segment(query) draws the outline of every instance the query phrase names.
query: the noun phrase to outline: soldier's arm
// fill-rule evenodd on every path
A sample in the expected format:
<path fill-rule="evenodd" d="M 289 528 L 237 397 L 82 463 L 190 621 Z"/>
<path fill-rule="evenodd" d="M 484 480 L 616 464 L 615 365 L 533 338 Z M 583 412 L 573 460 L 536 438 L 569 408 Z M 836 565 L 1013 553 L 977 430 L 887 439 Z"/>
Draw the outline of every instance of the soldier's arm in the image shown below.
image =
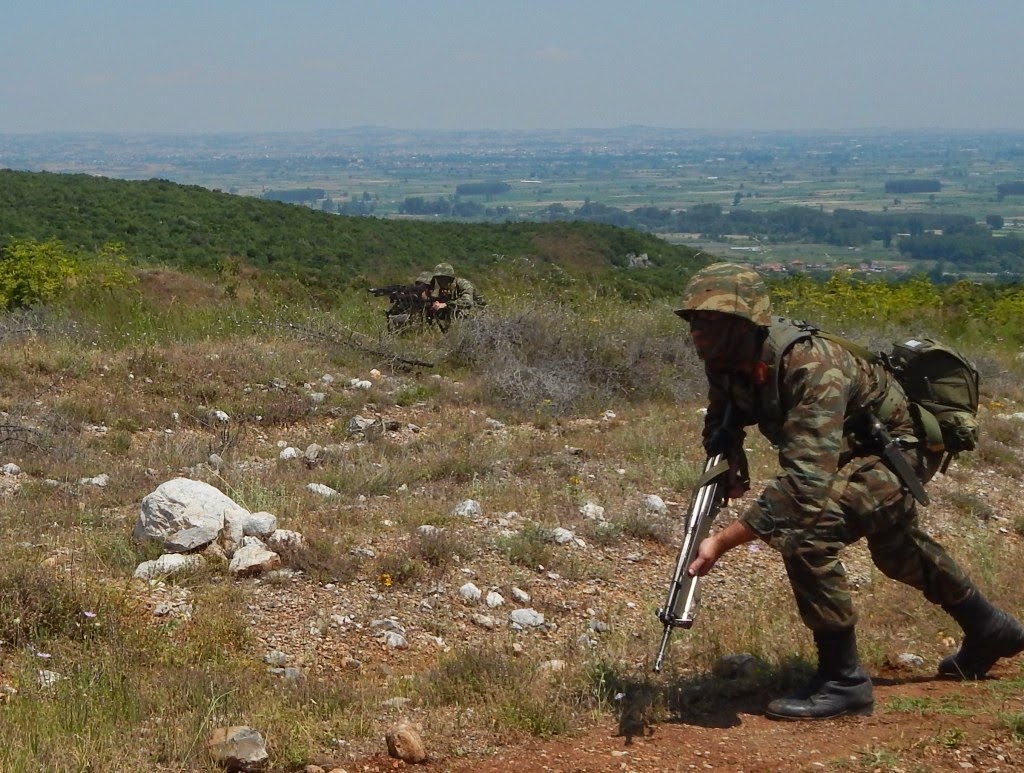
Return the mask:
<path fill-rule="evenodd" d="M 469 281 L 462 278 L 455 278 L 455 284 L 457 293 L 447 304 L 461 309 L 467 309 L 472 308 L 475 304 L 475 298 L 474 287 Z"/>
<path fill-rule="evenodd" d="M 748 465 L 743 445 L 746 434 L 743 428 L 743 420 L 736 418 L 735 409 L 731 417 L 727 417 L 727 406 L 730 399 L 723 387 L 713 375 L 709 375 L 709 387 L 708 406 L 702 436 L 703 445 L 707 454 L 724 453 L 730 464 L 729 479 L 725 494 L 727 499 L 737 499 L 750 489 Z M 727 447 L 720 447 L 722 437 L 729 439 Z M 725 421 L 730 421 L 732 426 L 728 427 L 722 426 Z"/>
<path fill-rule="evenodd" d="M 823 511 L 838 470 L 844 432 L 844 421 L 850 394 L 852 355 L 820 339 L 798 342 L 783 359 L 780 395 L 786 414 L 777 454 L 781 470 L 743 514 L 740 519 L 762 539 L 780 550 L 785 549 L 787 536 L 804 521 Z"/>
<path fill-rule="evenodd" d="M 700 544 L 697 557 L 688 568 L 688 573 L 692 576 L 702 576 L 709 573 L 721 556 L 733 548 L 756 539 L 758 535 L 754 532 L 741 520 L 735 520 L 722 530 L 704 539 Z"/>

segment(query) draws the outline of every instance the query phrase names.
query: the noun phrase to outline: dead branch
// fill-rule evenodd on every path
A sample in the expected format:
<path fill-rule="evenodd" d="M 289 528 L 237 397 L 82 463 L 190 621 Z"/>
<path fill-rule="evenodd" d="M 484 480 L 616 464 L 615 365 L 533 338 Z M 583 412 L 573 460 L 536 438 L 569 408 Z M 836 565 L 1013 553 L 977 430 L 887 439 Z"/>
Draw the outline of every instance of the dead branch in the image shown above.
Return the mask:
<path fill-rule="evenodd" d="M 37 451 L 45 450 L 43 444 L 36 440 L 43 436 L 39 430 L 21 425 L 5 424 L 0 424 L 0 448 L 12 444 L 19 444 Z"/>
<path fill-rule="evenodd" d="M 315 329 L 295 323 L 264 323 L 273 326 L 289 329 L 306 338 L 325 342 L 339 346 L 346 346 L 382 358 L 391 363 L 399 363 L 407 366 L 433 368 L 433 363 L 418 359 L 405 357 L 394 352 L 382 349 L 372 339 L 365 335 L 345 327 L 324 331 Z"/>

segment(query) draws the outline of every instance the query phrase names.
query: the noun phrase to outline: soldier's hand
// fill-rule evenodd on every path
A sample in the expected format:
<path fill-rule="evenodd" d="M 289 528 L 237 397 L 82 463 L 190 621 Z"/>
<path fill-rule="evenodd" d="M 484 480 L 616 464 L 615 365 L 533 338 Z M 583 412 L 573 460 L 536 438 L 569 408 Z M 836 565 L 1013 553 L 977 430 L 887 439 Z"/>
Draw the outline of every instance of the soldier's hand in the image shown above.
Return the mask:
<path fill-rule="evenodd" d="M 688 574 L 691 576 L 703 576 L 709 573 L 712 569 L 717 561 L 724 552 L 720 547 L 717 540 L 712 536 L 704 539 L 699 545 L 697 558 L 692 562 L 688 568 Z"/>
<path fill-rule="evenodd" d="M 750 479 L 745 464 L 731 464 L 727 476 L 724 496 L 726 500 L 739 499 L 750 489 Z"/>
<path fill-rule="evenodd" d="M 735 480 L 730 474 L 724 495 L 727 504 L 731 500 L 742 498 L 744 494 L 750 489 L 749 482 Z"/>

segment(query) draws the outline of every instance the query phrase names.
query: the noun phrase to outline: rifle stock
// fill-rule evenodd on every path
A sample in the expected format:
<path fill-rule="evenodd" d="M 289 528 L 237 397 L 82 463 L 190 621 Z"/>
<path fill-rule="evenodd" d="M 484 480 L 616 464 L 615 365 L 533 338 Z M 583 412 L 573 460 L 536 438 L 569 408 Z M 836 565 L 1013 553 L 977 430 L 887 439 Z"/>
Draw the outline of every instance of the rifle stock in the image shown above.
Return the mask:
<path fill-rule="evenodd" d="M 680 627 L 688 629 L 693 625 L 700 599 L 699 588 L 699 577 L 689 575 L 687 569 L 696 558 L 701 541 L 708 536 L 712 524 L 724 501 L 725 483 L 729 465 L 724 453 L 707 456 L 702 475 L 697 484 L 687 513 L 684 536 L 673 577 L 670 583 L 664 607 L 660 608 L 657 614 L 664 627 L 662 640 L 653 668 L 656 673 L 660 671 L 673 628 Z"/>

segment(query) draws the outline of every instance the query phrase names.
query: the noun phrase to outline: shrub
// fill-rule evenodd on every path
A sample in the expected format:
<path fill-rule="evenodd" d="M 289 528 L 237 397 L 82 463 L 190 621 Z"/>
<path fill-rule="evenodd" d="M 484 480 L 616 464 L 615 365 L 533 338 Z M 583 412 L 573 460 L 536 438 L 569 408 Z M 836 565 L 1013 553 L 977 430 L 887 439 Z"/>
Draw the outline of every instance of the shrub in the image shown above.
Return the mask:
<path fill-rule="evenodd" d="M 658 397 L 675 397 L 690 391 L 703 374 L 681 323 L 666 310 L 642 310 L 634 306 L 625 307 L 602 300 L 581 311 L 555 302 L 533 302 L 526 313 L 518 309 L 494 310 L 467 320 L 449 331 L 447 360 L 453 364 L 472 368 L 482 378 L 481 391 L 507 410 L 549 417 L 597 412 L 614 400 L 626 399 L 640 401 Z"/>
<path fill-rule="evenodd" d="M 298 547 L 280 547 L 277 552 L 281 555 L 282 563 L 292 569 L 303 572 L 316 582 L 332 582 L 342 584 L 350 583 L 356 580 L 362 568 L 363 559 L 334 543 L 319 539 L 308 539 L 305 545 Z"/>
<path fill-rule="evenodd" d="M 519 531 L 513 534 L 501 537 L 497 542 L 497 548 L 509 562 L 535 571 L 541 566 L 547 566 L 552 563 L 554 551 L 551 542 L 551 531 L 532 522 L 527 524 Z"/>
<path fill-rule="evenodd" d="M 16 558 L 0 567 L 0 641 L 15 647 L 33 646 L 40 647 L 55 639 L 84 640 L 103 635 L 109 631 L 112 609 L 108 609 L 100 594 L 93 592 L 51 569 L 28 560 Z"/>
<path fill-rule="evenodd" d="M 414 540 L 410 548 L 410 556 L 414 559 L 439 568 L 453 565 L 458 559 L 469 557 L 472 548 L 449 529 L 438 529 L 427 533 L 419 533 L 415 535 Z"/>
<path fill-rule="evenodd" d="M 66 290 L 68 281 L 77 272 L 77 262 L 62 244 L 52 240 L 45 242 L 26 241 L 10 243 L 0 251 L 0 305 L 6 308 L 23 308 L 52 300 Z"/>

